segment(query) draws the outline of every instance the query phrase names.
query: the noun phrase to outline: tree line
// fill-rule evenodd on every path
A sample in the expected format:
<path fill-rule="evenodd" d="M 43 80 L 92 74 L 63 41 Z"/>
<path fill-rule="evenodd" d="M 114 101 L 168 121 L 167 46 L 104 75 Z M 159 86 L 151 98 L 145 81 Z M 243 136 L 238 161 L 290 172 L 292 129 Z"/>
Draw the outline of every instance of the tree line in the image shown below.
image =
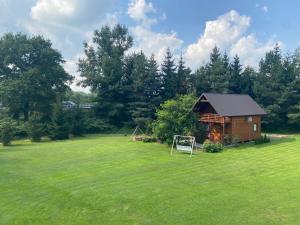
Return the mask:
<path fill-rule="evenodd" d="M 82 85 L 92 87 L 92 91 L 97 93 L 98 111 L 100 117 L 105 118 L 106 122 L 117 125 L 128 124 L 144 125 L 152 121 L 155 117 L 155 113 L 160 104 L 170 99 L 174 99 L 176 95 L 193 94 L 200 96 L 202 92 L 248 94 L 252 97 L 266 110 L 267 114 L 263 121 L 263 127 L 268 130 L 299 129 L 300 121 L 300 51 L 296 50 L 293 54 L 283 56 L 278 44 L 262 58 L 257 70 L 247 65 L 242 65 L 237 54 L 232 61 L 226 53 L 221 53 L 216 45 L 211 51 L 209 62 L 199 68 L 194 73 L 186 65 L 182 56 L 176 61 L 170 50 L 166 51 L 164 59 L 160 67 L 153 56 L 148 57 L 142 52 L 126 54 L 132 45 L 133 41 L 125 26 L 117 25 L 113 28 L 106 26 L 99 31 L 95 31 L 92 45 L 84 44 L 86 58 L 79 61 L 79 69 L 82 79 Z"/>
<path fill-rule="evenodd" d="M 148 57 L 142 52 L 130 52 L 134 41 L 125 26 L 118 24 L 113 27 L 105 26 L 95 31 L 91 44 L 83 43 L 84 57 L 78 61 L 78 70 L 82 79 L 79 85 L 90 88 L 93 100 L 97 103 L 94 109 L 86 116 L 84 112 L 78 112 L 74 118 L 85 116 L 84 121 L 80 126 L 87 127 L 94 131 L 100 131 L 127 126 L 131 127 L 137 125 L 150 129 L 152 122 L 156 117 L 156 112 L 162 103 L 179 95 L 191 94 L 198 96 L 204 92 L 248 94 L 254 98 L 268 113 L 263 120 L 263 127 L 270 130 L 299 129 L 300 125 L 300 51 L 296 50 L 293 54 L 283 55 L 278 44 L 261 59 L 257 69 L 241 64 L 238 54 L 231 60 L 227 54 L 221 52 L 216 45 L 211 52 L 209 61 L 193 72 L 186 65 L 183 57 L 175 58 L 169 48 L 166 52 L 164 60 L 160 66 L 157 62 L 154 54 Z M 75 97 L 76 93 L 71 93 L 69 85 L 74 78 L 63 69 L 64 60 L 60 52 L 54 49 L 50 41 L 41 36 L 30 37 L 26 35 L 8 33 L 0 38 L 0 92 L 1 100 L 7 111 L 1 111 L 1 118 L 9 117 L 17 122 L 24 121 L 44 124 L 48 133 L 57 126 L 65 130 L 70 130 L 62 124 L 66 123 L 73 124 L 72 119 L 65 118 L 68 113 L 62 110 L 61 101 Z"/>

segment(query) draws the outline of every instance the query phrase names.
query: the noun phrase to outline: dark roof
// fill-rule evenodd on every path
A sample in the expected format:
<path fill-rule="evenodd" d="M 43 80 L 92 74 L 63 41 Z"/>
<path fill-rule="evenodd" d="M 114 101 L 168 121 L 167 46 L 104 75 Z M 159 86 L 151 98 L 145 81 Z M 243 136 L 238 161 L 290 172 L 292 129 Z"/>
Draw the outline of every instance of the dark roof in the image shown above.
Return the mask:
<path fill-rule="evenodd" d="M 199 105 L 203 102 L 199 101 L 204 97 L 210 104 L 219 115 L 224 116 L 242 116 L 261 115 L 265 115 L 266 113 L 249 95 L 237 94 L 221 94 L 207 93 L 203 93 L 200 97 L 195 104 L 193 108 L 193 111 L 197 111 Z"/>

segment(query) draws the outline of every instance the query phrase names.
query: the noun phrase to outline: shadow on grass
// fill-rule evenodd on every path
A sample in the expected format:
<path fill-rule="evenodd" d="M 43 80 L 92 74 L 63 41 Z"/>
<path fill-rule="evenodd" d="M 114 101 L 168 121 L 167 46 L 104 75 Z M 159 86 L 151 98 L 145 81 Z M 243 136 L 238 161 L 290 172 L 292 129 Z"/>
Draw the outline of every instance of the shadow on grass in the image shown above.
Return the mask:
<path fill-rule="evenodd" d="M 244 143 L 236 147 L 230 148 L 232 149 L 241 150 L 245 150 L 250 148 L 253 149 L 259 149 L 268 147 L 273 146 L 275 146 L 279 144 L 294 142 L 296 141 L 296 138 L 294 137 L 286 137 L 282 138 L 272 138 L 271 141 L 272 142 L 261 144 L 256 145 L 254 142 Z"/>
<path fill-rule="evenodd" d="M 5 152 L 13 152 L 29 150 L 31 149 L 26 147 L 30 147 L 34 145 L 34 143 L 28 142 L 24 143 L 13 143 L 7 146 L 1 146 L 0 151 Z"/>

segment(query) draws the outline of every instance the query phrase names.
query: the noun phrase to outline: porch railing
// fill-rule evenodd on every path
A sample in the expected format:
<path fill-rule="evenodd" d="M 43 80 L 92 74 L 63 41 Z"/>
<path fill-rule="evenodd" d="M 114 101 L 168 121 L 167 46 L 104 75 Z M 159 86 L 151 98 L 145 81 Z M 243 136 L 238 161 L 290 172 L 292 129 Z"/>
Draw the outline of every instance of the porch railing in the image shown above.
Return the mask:
<path fill-rule="evenodd" d="M 200 121 L 206 123 L 230 123 L 231 121 L 232 120 L 228 117 L 225 117 L 217 114 L 207 113 L 205 114 L 201 114 L 199 120 Z"/>

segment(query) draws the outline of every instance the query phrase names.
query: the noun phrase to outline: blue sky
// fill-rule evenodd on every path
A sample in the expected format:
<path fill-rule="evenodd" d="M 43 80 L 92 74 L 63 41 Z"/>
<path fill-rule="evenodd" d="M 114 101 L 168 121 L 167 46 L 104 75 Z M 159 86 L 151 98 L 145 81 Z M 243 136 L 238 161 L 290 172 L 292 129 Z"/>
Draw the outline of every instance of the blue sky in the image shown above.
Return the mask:
<path fill-rule="evenodd" d="M 134 47 L 129 51 L 137 51 L 141 49 L 149 56 L 153 52 L 160 63 L 167 47 L 171 48 L 176 58 L 182 53 L 191 69 L 195 69 L 207 61 L 209 53 L 214 45 L 218 45 L 222 51 L 226 51 L 231 57 L 237 53 L 244 64 L 256 67 L 260 58 L 278 42 L 282 48 L 284 53 L 291 52 L 300 45 L 300 31 L 299 26 L 300 16 L 299 12 L 300 1 L 269 1 L 265 0 L 257 1 L 247 1 L 229 0 L 225 1 L 215 0 L 168 0 L 161 1 L 155 0 L 43 0 L 0 0 L 0 36 L 7 32 L 22 32 L 32 35 L 40 34 L 51 40 L 55 48 L 61 51 L 66 60 L 65 69 L 72 74 L 76 75 L 76 63 L 79 57 L 83 57 L 82 48 L 83 41 L 90 42 L 93 30 L 100 27 L 104 24 L 114 25 L 116 23 L 121 23 L 127 25 L 135 40 Z"/>

